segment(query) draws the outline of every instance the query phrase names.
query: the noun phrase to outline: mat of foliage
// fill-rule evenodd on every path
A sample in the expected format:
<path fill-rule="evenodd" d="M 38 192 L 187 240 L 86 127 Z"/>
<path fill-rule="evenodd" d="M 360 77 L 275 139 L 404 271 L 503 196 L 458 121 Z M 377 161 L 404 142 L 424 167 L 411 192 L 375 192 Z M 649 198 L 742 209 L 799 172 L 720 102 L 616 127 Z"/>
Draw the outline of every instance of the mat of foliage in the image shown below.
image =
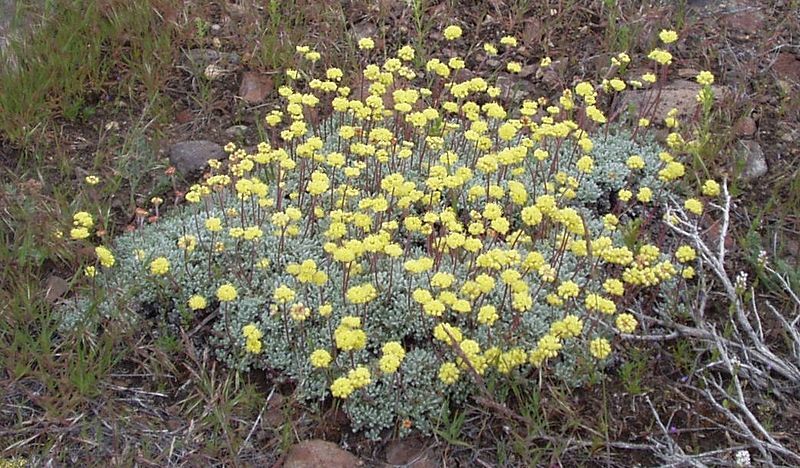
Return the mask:
<path fill-rule="evenodd" d="M 612 123 L 602 107 L 624 88 L 649 88 L 672 62 L 667 49 L 676 36 L 666 30 L 660 35 L 664 46 L 650 53 L 651 72 L 633 77 L 626 54 L 615 56 L 602 83 L 580 82 L 552 103 L 543 99 L 513 102 L 514 89 L 496 87 L 497 73 L 519 73 L 521 64 L 504 59 L 517 43 L 513 36 L 479 48 L 483 57 L 497 55 L 502 67 L 492 76 L 476 77 L 465 68 L 478 58 L 453 56 L 420 62 L 409 45 L 387 58 L 372 57 L 373 41 L 363 38 L 364 68 L 350 77 L 338 69 L 317 70 L 318 53 L 302 45 L 296 51 L 308 61 L 304 70 L 286 70 L 289 83 L 278 90 L 286 106 L 265 116 L 267 139 L 251 152 L 228 144 L 228 161 L 210 161 L 207 174 L 184 196 L 188 204 L 153 223 L 120 237 L 110 247 L 96 246 L 97 262 L 85 269 L 92 291 L 64 306 L 64 327 L 103 316 L 139 320 L 144 312 L 163 319 L 176 333 L 206 318 L 214 324 L 210 341 L 220 360 L 236 370 L 277 369 L 296 381 L 300 396 L 312 402 L 333 398 L 344 406 L 354 428 L 376 438 L 387 428 L 429 430 L 451 403 L 484 390 L 489 382 L 550 372 L 571 386 L 593 378 L 612 357 L 617 335 L 636 333 L 642 314 L 675 300 L 694 276 L 695 250 L 667 235 L 664 205 L 679 203 L 694 224 L 703 216 L 704 199 L 719 195 L 719 184 L 701 180 L 698 197 L 681 198 L 677 185 L 686 172 L 679 158 L 692 148 L 681 135 L 675 111 L 663 123 L 671 130 L 664 147 L 653 141 L 647 107 L 626 122 Z M 69 236 L 84 243 L 94 240 L 94 220 L 87 212 L 76 213 Z M 704 86 L 698 99 L 708 109 L 713 77 L 705 71 L 696 78 Z M 454 26 L 443 30 L 447 40 L 460 41 L 461 30 Z M 545 69 L 551 61 L 545 56 L 538 66 Z"/>

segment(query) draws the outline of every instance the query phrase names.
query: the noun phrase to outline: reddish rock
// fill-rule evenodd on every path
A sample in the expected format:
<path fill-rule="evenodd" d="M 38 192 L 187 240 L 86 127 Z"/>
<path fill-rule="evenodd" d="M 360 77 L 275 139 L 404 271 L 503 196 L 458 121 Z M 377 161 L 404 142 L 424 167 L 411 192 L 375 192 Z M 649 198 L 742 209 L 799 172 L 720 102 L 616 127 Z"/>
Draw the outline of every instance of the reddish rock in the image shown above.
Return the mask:
<path fill-rule="evenodd" d="M 738 11 L 730 15 L 725 16 L 721 22 L 735 33 L 739 33 L 741 35 L 753 35 L 760 31 L 764 25 L 763 15 L 756 9 L 748 9 L 750 10 Z"/>
<path fill-rule="evenodd" d="M 742 137 L 751 137 L 755 134 L 756 130 L 756 123 L 752 118 L 748 117 L 742 117 L 735 122 L 734 128 L 734 132 L 737 136 Z"/>
<path fill-rule="evenodd" d="M 390 465 L 398 465 L 410 468 L 435 468 L 439 465 L 431 459 L 422 440 L 415 438 L 406 438 L 408 439 L 397 440 L 389 442 L 386 449 L 386 462 Z"/>
<path fill-rule="evenodd" d="M 698 104 L 696 98 L 701 86 L 694 81 L 682 80 L 677 80 L 665 85 L 659 94 L 657 85 L 647 90 L 631 90 L 624 93 L 621 100 L 623 110 L 631 106 L 639 110 L 644 106 L 648 108 L 648 115 L 652 115 L 651 120 L 661 123 L 669 111 L 674 108 L 678 109 L 680 118 L 685 118 L 694 114 Z M 715 96 L 720 97 L 721 89 L 716 86 L 712 86 Z M 658 102 L 653 113 L 649 111 L 655 100 L 658 95 Z"/>
<path fill-rule="evenodd" d="M 67 293 L 69 289 L 69 285 L 66 279 L 53 275 L 47 279 L 45 286 L 45 299 L 51 303 L 55 303 Z"/>
<path fill-rule="evenodd" d="M 323 440 L 310 440 L 301 442 L 293 446 L 289 451 L 283 465 L 284 468 L 315 468 L 319 467 L 332 468 L 352 468 L 362 465 L 358 458 L 334 444 Z"/>
<path fill-rule="evenodd" d="M 258 104 L 262 102 L 273 89 L 273 82 L 271 78 L 255 72 L 244 72 L 239 90 L 239 96 L 249 104 Z"/>
<path fill-rule="evenodd" d="M 792 82 L 796 84 L 800 83 L 800 60 L 793 54 L 785 52 L 780 52 L 776 58 L 772 66 L 772 71 L 777 75 L 778 79 Z"/>
<path fill-rule="evenodd" d="M 176 114 L 175 118 L 176 122 L 180 124 L 184 124 L 192 121 L 194 117 L 192 113 L 189 109 L 184 109 Z"/>

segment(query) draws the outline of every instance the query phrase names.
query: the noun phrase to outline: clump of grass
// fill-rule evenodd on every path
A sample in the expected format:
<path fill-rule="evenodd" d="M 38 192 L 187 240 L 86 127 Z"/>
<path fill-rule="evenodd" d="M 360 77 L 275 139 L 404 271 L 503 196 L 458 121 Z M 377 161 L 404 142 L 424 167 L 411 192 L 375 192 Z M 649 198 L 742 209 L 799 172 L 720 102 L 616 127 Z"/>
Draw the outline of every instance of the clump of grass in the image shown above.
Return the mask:
<path fill-rule="evenodd" d="M 140 91 L 151 96 L 162 88 L 166 68 L 172 64 L 171 29 L 169 24 L 163 24 L 150 2 L 141 1 L 123 2 L 109 0 L 101 2 L 79 0 L 54 2 L 40 25 L 30 34 L 12 40 L 0 55 L 0 90 L 0 135 L 18 147 L 26 147 L 34 135 L 41 135 L 53 117 L 61 117 L 68 120 L 79 120 L 91 117 L 102 94 L 109 90 L 108 82 L 118 80 L 117 88 L 112 91 L 139 98 Z"/>

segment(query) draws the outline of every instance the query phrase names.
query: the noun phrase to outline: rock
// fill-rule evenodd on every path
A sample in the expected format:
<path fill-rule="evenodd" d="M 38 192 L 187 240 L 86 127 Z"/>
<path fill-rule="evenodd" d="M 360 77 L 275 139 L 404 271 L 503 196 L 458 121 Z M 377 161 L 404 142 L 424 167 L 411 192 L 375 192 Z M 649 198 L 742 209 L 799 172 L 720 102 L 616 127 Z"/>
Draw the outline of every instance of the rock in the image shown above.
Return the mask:
<path fill-rule="evenodd" d="M 332 468 L 352 468 L 362 465 L 358 458 L 348 452 L 341 449 L 335 444 L 321 440 L 311 440 L 301 442 L 291 447 L 284 462 L 283 468 L 315 468 L 319 467 Z"/>
<path fill-rule="evenodd" d="M 751 137 L 755 134 L 756 130 L 756 124 L 754 120 L 750 117 L 743 117 L 738 119 L 734 125 L 734 132 L 737 136 L 742 137 Z"/>
<path fill-rule="evenodd" d="M 722 21 L 723 25 L 730 29 L 734 33 L 740 36 L 749 36 L 758 33 L 762 28 L 764 24 L 764 18 L 760 11 L 754 7 L 749 9 L 740 9 L 734 13 L 723 17 Z"/>
<path fill-rule="evenodd" d="M 787 81 L 796 85 L 800 82 L 800 60 L 793 54 L 785 52 L 781 52 L 777 56 L 771 68 L 778 78 L 780 80 Z"/>
<path fill-rule="evenodd" d="M 777 122 L 778 135 L 781 140 L 787 143 L 793 143 L 800 140 L 800 130 L 797 126 L 785 121 Z"/>
<path fill-rule="evenodd" d="M 562 80 L 561 79 L 561 75 L 551 67 L 548 67 L 544 69 L 541 68 L 537 69 L 536 76 L 540 78 L 543 83 L 554 89 L 561 87 Z"/>
<path fill-rule="evenodd" d="M 247 131 L 249 127 L 244 125 L 234 125 L 227 128 L 224 132 L 226 136 L 232 139 L 236 139 L 244 137 L 244 136 Z"/>
<path fill-rule="evenodd" d="M 180 124 L 184 124 L 189 122 L 192 121 L 194 117 L 192 112 L 188 109 L 184 109 L 176 114 L 175 117 L 176 122 Z"/>
<path fill-rule="evenodd" d="M 701 9 L 709 5 L 710 4 L 716 3 L 716 0 L 688 0 L 687 5 L 690 8 L 697 9 Z"/>
<path fill-rule="evenodd" d="M 212 49 L 191 49 L 185 52 L 186 59 L 190 64 L 200 68 L 204 68 L 211 64 L 221 63 L 226 64 L 238 64 L 240 60 L 239 54 L 223 52 Z"/>
<path fill-rule="evenodd" d="M 679 118 L 684 118 L 693 115 L 698 104 L 696 98 L 701 86 L 695 82 L 686 80 L 678 80 L 663 86 L 655 111 L 651 115 L 651 120 L 661 123 L 672 108 L 677 108 Z M 643 105 L 651 106 L 658 92 L 656 87 L 646 90 L 631 90 L 623 93 L 620 105 L 623 109 L 633 105 L 638 109 Z M 712 85 L 712 90 L 717 100 L 727 90 L 719 86 Z"/>
<path fill-rule="evenodd" d="M 369 21 L 360 21 L 352 26 L 351 32 L 355 40 L 357 41 L 363 38 L 371 38 L 377 41 L 377 27 Z"/>
<path fill-rule="evenodd" d="M 10 41 L 10 33 L 14 24 L 16 19 L 20 18 L 24 19 L 26 15 L 20 15 L 18 9 L 20 5 L 12 1 L 0 1 L 0 51 L 4 51 L 7 45 Z"/>
<path fill-rule="evenodd" d="M 427 451 L 424 443 L 418 438 L 409 438 L 392 441 L 387 444 L 385 456 L 386 456 L 386 462 L 390 465 L 396 465 L 404 466 L 408 468 L 435 468 L 439 465 L 432 460 Z"/>
<path fill-rule="evenodd" d="M 171 165 L 180 173 L 186 175 L 202 171 L 206 166 L 208 161 L 212 159 L 217 159 L 219 160 L 227 158 L 227 154 L 221 146 L 213 142 L 205 140 L 194 140 L 175 143 L 169 149 L 169 157 Z"/>
<path fill-rule="evenodd" d="M 530 89 L 532 88 L 531 84 L 523 80 L 516 80 L 510 76 L 504 74 L 497 77 L 496 84 L 501 90 L 501 96 L 502 98 L 514 103 L 520 103 L 524 98 L 526 94 L 525 89 Z"/>
<path fill-rule="evenodd" d="M 248 71 L 243 74 L 239 90 L 239 96 L 245 101 L 250 104 L 258 104 L 262 102 L 273 89 L 273 82 L 270 77 L 254 72 Z"/>
<path fill-rule="evenodd" d="M 521 39 L 524 44 L 537 44 L 541 42 L 547 31 L 542 20 L 533 16 L 525 19 Z"/>
<path fill-rule="evenodd" d="M 495 58 L 491 57 L 485 60 L 485 62 L 486 66 L 490 68 L 496 68 L 500 67 L 501 63 L 500 60 L 499 60 Z"/>
<path fill-rule="evenodd" d="M 265 430 L 280 428 L 279 427 L 286 422 L 287 415 L 284 410 L 284 406 L 286 405 L 286 399 L 278 393 L 273 393 L 271 397 L 268 401 L 266 410 L 264 413 L 261 424 Z"/>
<path fill-rule="evenodd" d="M 206 67 L 204 71 L 204 75 L 207 79 L 211 81 L 219 78 L 225 75 L 226 71 L 225 69 L 215 64 L 211 64 Z"/>
<path fill-rule="evenodd" d="M 538 67 L 534 65 L 524 65 L 518 75 L 521 78 L 526 78 L 531 76 L 534 75 Z"/>
<path fill-rule="evenodd" d="M 751 182 L 763 176 L 767 173 L 768 167 L 762 148 L 757 142 L 750 140 L 742 140 L 739 142 L 742 146 L 742 154 L 745 159 L 745 166 L 740 176 L 742 180 Z"/>
<path fill-rule="evenodd" d="M 56 303 L 69 289 L 69 285 L 66 279 L 53 275 L 46 280 L 45 295 L 45 300 L 51 303 Z"/>
<path fill-rule="evenodd" d="M 231 18 L 238 21 L 244 18 L 248 15 L 248 10 L 246 6 L 235 4 L 237 3 L 225 2 L 225 7 L 227 11 Z"/>

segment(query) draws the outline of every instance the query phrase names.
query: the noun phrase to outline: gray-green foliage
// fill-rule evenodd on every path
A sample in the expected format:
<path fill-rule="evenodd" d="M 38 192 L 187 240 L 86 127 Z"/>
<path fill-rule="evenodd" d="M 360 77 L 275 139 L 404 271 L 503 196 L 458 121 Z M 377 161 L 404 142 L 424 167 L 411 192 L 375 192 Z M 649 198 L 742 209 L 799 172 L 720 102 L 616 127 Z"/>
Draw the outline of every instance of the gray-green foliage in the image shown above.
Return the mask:
<path fill-rule="evenodd" d="M 362 260 L 363 274 L 350 279 L 349 286 L 369 282 L 380 288 L 378 299 L 357 307 L 344 299 L 343 281 L 344 269 L 323 250 L 327 219 L 314 226 L 299 225 L 302 234 L 282 241 L 270 224 L 268 216 L 261 217 L 264 236 L 254 241 L 236 240 L 224 232 L 210 233 L 203 225 L 209 217 L 220 217 L 230 228 L 237 216 L 255 220 L 261 209 L 255 199 L 241 201 L 228 194 L 224 206 L 206 201 L 177 209 L 162 219 L 116 239 L 113 248 L 118 264 L 95 277 L 97 290 L 103 292 L 97 302 L 81 299 L 64 306 L 65 326 L 72 326 L 85 317 L 93 306 L 102 316 L 140 320 L 144 314 L 170 323 L 173 328 L 194 323 L 194 313 L 186 304 L 191 295 L 201 295 L 210 301 L 203 314 L 216 314 L 209 343 L 223 363 L 240 371 L 277 369 L 296 382 L 299 397 L 312 401 L 322 401 L 329 396 L 329 384 L 355 365 L 365 365 L 372 371 L 372 383 L 344 401 L 354 428 L 374 437 L 406 420 L 422 431 L 430 430 L 445 401 L 457 401 L 476 391 L 464 379 L 448 387 L 436 377 L 441 362 L 458 358 L 448 346 L 431 338 L 431 330 L 439 320 L 424 314 L 410 296 L 416 288 L 429 288 L 428 275 L 410 276 L 403 271 L 403 260 L 426 255 L 424 237 L 398 229 L 395 240 L 408 240 L 407 252 L 401 259 L 378 258 L 374 274 L 369 263 Z M 578 174 L 572 162 L 573 146 L 565 144 L 560 159 L 565 175 L 582 179 L 574 206 L 582 214 L 591 237 L 600 236 L 604 226 L 599 216 L 609 211 L 611 194 L 631 185 L 632 178 L 660 193 L 657 174 L 659 149 L 654 143 L 634 144 L 628 134 L 613 134 L 595 139 L 593 174 Z M 534 278 L 530 289 L 537 291 L 533 306 L 516 325 L 513 314 L 504 314 L 492 328 L 475 323 L 475 312 L 481 304 L 503 304 L 506 293 L 499 278 L 497 288 L 474 304 L 472 314 L 446 313 L 447 321 L 470 332 L 469 338 L 477 341 L 483 350 L 498 346 L 500 351 L 534 348 L 553 322 L 563 317 L 563 310 L 547 304 L 543 286 Z M 336 352 L 331 332 L 347 314 L 362 317 L 368 340 L 366 348 L 352 353 Z M 286 312 L 287 306 L 274 303 L 273 292 L 281 283 L 292 287 L 312 313 L 304 322 L 290 319 Z M 311 259 L 330 276 L 324 288 L 300 283 L 285 270 L 287 264 Z M 556 375 L 573 385 L 582 379 L 574 370 L 585 354 L 584 346 L 568 342 L 555 366 Z M 400 341 L 408 351 L 398 373 L 382 374 L 377 366 L 381 347 L 387 341 Z M 559 276 L 583 284 L 590 282 L 589 271 L 576 257 L 564 255 Z M 252 322 L 263 332 L 261 353 L 246 353 L 242 328 Z M 327 369 L 313 369 L 307 357 L 316 349 L 330 350 L 335 362 Z M 214 293 L 222 283 L 233 283 L 239 294 L 235 302 L 219 303 Z M 535 249 L 547 257 L 554 254 L 555 243 L 545 242 L 535 245 L 516 245 L 522 258 Z M 170 262 L 169 275 L 155 276 L 148 271 L 151 260 L 163 256 Z M 642 173 L 632 174 L 624 161 L 632 154 L 640 154 L 647 163 Z M 443 266 L 458 278 L 465 278 L 469 264 L 455 261 Z M 192 253 L 176 247 L 180 237 L 195 236 L 198 245 Z M 543 182 L 524 174 L 519 180 L 532 190 L 544 191 Z M 333 304 L 333 314 L 325 318 L 316 313 L 325 301 Z M 601 326 L 593 330 L 593 336 L 603 336 L 609 330 Z M 457 201 L 466 211 L 471 207 L 465 196 Z M 321 152 L 332 151 L 334 138 L 330 138 Z M 297 180 L 288 179 L 287 192 L 297 187 Z M 419 182 L 425 179 L 408 172 L 405 177 Z M 620 232 L 603 232 L 619 242 Z M 267 268 L 257 266 L 261 258 L 270 260 Z M 239 211 L 235 217 L 224 210 L 234 207 Z M 439 209 L 453 202 L 445 198 Z M 214 247 L 220 241 L 225 248 Z"/>

